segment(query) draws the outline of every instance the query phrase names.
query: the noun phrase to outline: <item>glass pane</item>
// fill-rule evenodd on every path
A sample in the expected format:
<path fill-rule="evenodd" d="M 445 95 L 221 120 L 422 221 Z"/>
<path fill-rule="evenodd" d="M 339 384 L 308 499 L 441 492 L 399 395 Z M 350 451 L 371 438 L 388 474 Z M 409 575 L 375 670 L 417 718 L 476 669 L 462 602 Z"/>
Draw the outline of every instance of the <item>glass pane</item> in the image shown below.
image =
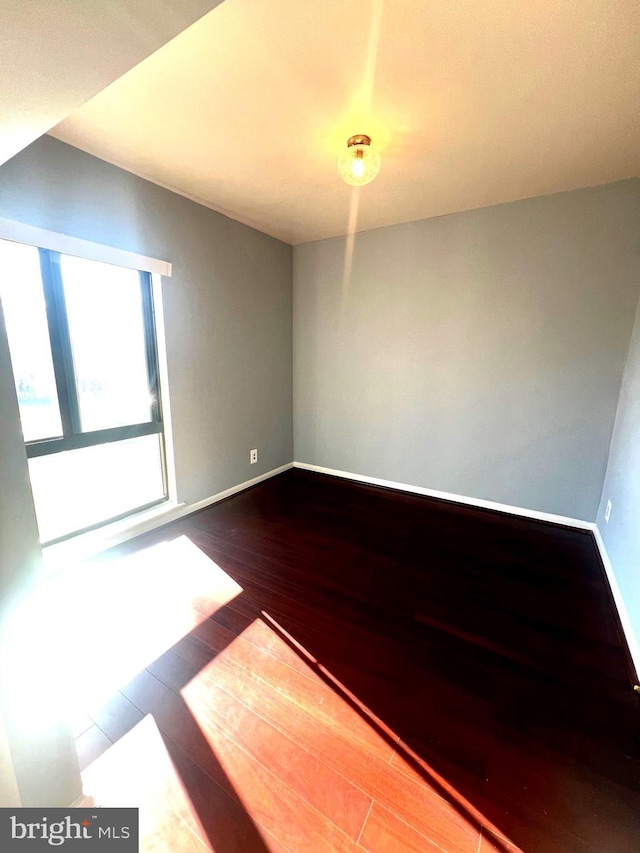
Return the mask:
<path fill-rule="evenodd" d="M 126 513 L 163 498 L 164 493 L 159 435 L 151 435 L 65 452 L 30 458 L 29 465 L 31 482 L 39 528 L 41 542 L 47 542 Z"/>
<path fill-rule="evenodd" d="M 62 436 L 62 429 L 50 344 L 40 269 L 38 248 L 0 240 L 0 290 L 25 442 Z"/>
<path fill-rule="evenodd" d="M 111 265 L 69 256 L 61 256 L 61 269 L 76 376 L 82 431 L 90 431 L 151 421 L 152 415 L 146 357 L 144 318 L 139 273 L 135 271 Z"/>

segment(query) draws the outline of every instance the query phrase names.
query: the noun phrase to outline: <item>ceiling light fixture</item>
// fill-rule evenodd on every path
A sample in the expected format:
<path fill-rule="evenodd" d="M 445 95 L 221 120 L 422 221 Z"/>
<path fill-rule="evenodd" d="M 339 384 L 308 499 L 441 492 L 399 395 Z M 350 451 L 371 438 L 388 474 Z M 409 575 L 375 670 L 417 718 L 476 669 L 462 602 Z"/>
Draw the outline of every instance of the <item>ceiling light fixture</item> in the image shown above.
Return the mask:
<path fill-rule="evenodd" d="M 340 156 L 338 160 L 338 172 L 345 182 L 352 186 L 362 186 L 371 182 L 377 175 L 380 169 L 381 160 L 379 155 L 371 145 L 371 140 L 369 136 L 362 134 L 351 136 L 347 142 L 347 149 Z"/>

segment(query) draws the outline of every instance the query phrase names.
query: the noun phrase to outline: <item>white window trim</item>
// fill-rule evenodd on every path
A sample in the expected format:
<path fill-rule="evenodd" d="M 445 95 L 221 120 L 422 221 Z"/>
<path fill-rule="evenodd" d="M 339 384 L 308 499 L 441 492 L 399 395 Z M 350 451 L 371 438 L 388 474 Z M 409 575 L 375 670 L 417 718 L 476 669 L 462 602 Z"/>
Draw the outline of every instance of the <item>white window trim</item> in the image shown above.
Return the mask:
<path fill-rule="evenodd" d="M 0 238 L 43 248 L 62 253 L 164 276 L 170 277 L 172 273 L 172 263 L 139 254 L 55 232 L 0 217 Z"/>
<path fill-rule="evenodd" d="M 178 504 L 171 410 L 169 390 L 169 383 L 162 287 L 162 282 L 160 274 L 152 273 L 151 277 L 157 349 L 157 357 L 162 410 L 168 500 L 170 504 Z"/>

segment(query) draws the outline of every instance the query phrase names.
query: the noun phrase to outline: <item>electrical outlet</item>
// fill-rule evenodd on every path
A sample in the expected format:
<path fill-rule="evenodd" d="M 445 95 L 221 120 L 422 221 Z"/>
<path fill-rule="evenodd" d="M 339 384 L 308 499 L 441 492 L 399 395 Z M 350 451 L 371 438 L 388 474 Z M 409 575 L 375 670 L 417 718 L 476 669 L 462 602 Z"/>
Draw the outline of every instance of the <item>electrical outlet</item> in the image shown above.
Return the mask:
<path fill-rule="evenodd" d="M 612 506 L 612 504 L 610 500 L 608 500 L 605 512 L 605 522 L 609 522 Z"/>
<path fill-rule="evenodd" d="M 257 463 L 258 459 L 258 450 L 253 448 L 250 452 L 250 463 L 253 464 Z"/>

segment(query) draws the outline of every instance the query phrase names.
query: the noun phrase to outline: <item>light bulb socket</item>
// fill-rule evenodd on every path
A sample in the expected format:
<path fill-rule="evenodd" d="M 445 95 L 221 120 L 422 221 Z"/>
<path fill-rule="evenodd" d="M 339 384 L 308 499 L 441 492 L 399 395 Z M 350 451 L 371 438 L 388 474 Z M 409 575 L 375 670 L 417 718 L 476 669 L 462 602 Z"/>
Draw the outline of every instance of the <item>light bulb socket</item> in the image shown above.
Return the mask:
<path fill-rule="evenodd" d="M 355 135 L 350 137 L 347 142 L 347 147 L 358 145 L 371 145 L 371 138 L 367 135 L 362 134 L 360 135 Z"/>

